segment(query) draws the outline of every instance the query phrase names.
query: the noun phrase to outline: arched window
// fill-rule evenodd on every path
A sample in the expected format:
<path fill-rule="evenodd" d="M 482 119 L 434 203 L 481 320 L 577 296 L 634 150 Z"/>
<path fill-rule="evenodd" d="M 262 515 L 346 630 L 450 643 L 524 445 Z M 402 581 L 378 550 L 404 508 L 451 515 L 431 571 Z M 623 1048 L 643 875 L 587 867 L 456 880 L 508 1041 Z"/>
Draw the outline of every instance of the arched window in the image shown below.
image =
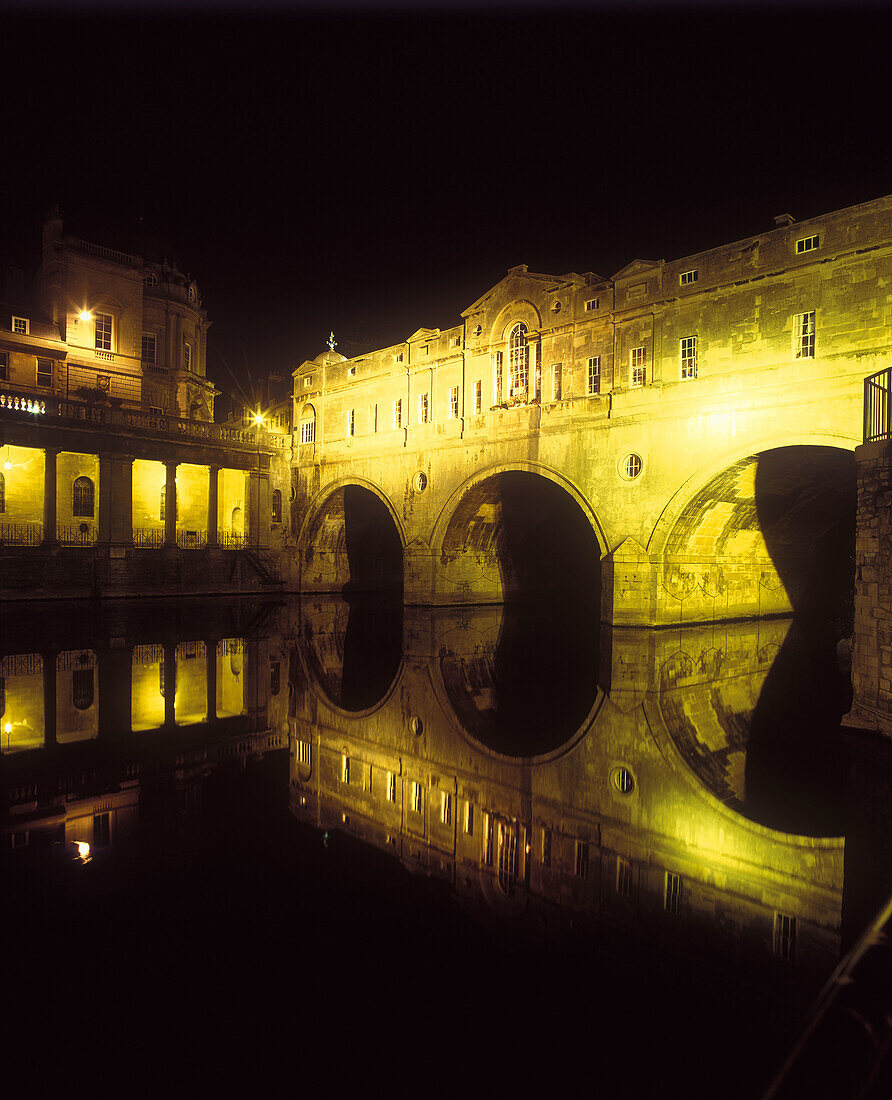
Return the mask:
<path fill-rule="evenodd" d="M 316 416 L 315 410 L 313 406 L 308 404 L 302 409 L 300 420 L 300 443 L 313 443 L 315 440 Z"/>
<path fill-rule="evenodd" d="M 94 673 L 92 668 L 80 668 L 72 670 L 72 701 L 74 706 L 81 711 L 87 709 L 92 705 L 94 698 Z"/>
<path fill-rule="evenodd" d="M 527 329 L 524 323 L 517 323 L 512 329 L 509 336 L 509 361 L 511 392 L 511 396 L 526 392 L 528 386 L 529 348 L 527 340 Z"/>
<path fill-rule="evenodd" d="M 277 489 L 272 492 L 272 524 L 280 524 L 282 521 L 282 492 Z"/>
<path fill-rule="evenodd" d="M 0 513 L 5 512 L 5 476 L 0 472 Z"/>
<path fill-rule="evenodd" d="M 73 497 L 72 512 L 73 516 L 94 517 L 94 484 L 90 478 L 83 476 L 78 476 L 73 483 Z"/>

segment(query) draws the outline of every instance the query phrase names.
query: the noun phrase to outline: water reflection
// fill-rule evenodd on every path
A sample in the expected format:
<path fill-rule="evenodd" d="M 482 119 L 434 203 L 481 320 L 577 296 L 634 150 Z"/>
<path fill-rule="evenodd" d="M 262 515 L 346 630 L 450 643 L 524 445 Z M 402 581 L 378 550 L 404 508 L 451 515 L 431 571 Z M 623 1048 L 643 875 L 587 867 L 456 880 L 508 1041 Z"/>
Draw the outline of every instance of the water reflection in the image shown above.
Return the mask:
<path fill-rule="evenodd" d="M 303 601 L 149 601 L 54 608 L 51 633 L 29 609 L 9 613 L 2 633 L 3 829 L 6 856 L 25 856 L 44 845 L 89 843 L 94 857 L 84 872 L 110 874 L 103 890 L 138 913 L 148 890 L 175 910 L 218 867 L 218 905 L 201 933 L 224 939 L 225 912 L 272 904 L 290 943 L 333 925 L 350 940 L 367 924 L 369 939 L 410 934 L 398 924 L 408 892 L 381 863 L 442 886 L 443 923 L 426 914 L 440 951 L 455 931 L 457 905 L 496 943 L 599 949 L 599 965 L 640 982 L 642 969 L 702 975 L 713 998 L 724 983 L 797 1011 L 807 1003 L 839 958 L 843 881 L 842 805 L 845 768 L 837 721 L 848 695 L 832 642 L 782 620 L 656 631 L 600 628 L 592 616 L 554 605 L 422 610 L 358 598 Z M 251 859 L 233 860 L 265 802 L 270 833 L 257 850 L 276 853 L 275 874 L 253 873 Z M 364 883 L 362 909 L 341 883 L 337 902 L 326 902 L 322 883 L 335 872 Z M 336 836 L 353 847 L 349 871 L 338 861 Z M 292 880 L 303 896 L 299 908 L 279 894 Z M 294 841 L 301 822 L 312 827 L 312 849 Z"/>

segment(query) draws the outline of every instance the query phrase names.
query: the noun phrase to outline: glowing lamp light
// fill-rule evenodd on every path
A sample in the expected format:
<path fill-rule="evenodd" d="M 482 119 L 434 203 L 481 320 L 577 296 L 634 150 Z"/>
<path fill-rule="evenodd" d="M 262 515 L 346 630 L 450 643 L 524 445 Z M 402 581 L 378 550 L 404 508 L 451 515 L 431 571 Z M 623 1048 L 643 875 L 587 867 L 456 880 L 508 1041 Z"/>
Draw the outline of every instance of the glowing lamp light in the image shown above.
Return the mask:
<path fill-rule="evenodd" d="M 92 320 L 92 313 L 88 310 L 80 310 L 79 316 L 79 320 L 86 322 Z"/>
<path fill-rule="evenodd" d="M 264 415 L 259 411 L 253 414 L 253 421 L 257 426 L 262 426 L 264 422 Z"/>
<path fill-rule="evenodd" d="M 12 464 L 11 462 L 8 458 L 4 463 L 4 469 L 7 471 L 12 469 Z"/>
<path fill-rule="evenodd" d="M 4 726 L 4 731 L 8 736 L 12 731 L 12 726 L 11 722 L 7 721 L 7 722 Z"/>
<path fill-rule="evenodd" d="M 77 846 L 79 858 L 84 861 L 89 859 L 91 851 L 91 847 L 89 843 L 84 841 L 77 842 Z"/>

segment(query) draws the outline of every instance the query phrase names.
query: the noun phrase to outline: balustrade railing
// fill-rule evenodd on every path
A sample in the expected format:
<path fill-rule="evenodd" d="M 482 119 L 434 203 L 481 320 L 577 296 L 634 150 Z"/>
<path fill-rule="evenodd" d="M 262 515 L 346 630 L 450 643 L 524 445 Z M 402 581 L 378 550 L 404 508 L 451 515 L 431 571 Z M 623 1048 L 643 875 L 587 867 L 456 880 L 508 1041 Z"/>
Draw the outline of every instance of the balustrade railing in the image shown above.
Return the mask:
<path fill-rule="evenodd" d="M 892 388 L 892 368 L 886 368 L 864 379 L 864 408 L 863 441 L 868 442 L 887 440 L 892 438 Z"/>
<path fill-rule="evenodd" d="M 219 533 L 218 539 L 219 545 L 222 549 L 242 549 L 246 547 L 247 543 L 246 535 L 223 531 Z"/>
<path fill-rule="evenodd" d="M 56 533 L 57 541 L 64 546 L 89 546 L 95 543 L 97 536 L 97 529 L 93 524 L 82 523 L 76 526 L 57 525 Z"/>
<path fill-rule="evenodd" d="M 156 549 L 161 548 L 164 544 L 164 530 L 155 528 L 148 529 L 142 528 L 133 528 L 132 533 L 134 546 L 138 548 L 145 548 Z"/>
<path fill-rule="evenodd" d="M 207 546 L 207 530 L 192 530 L 178 529 L 176 533 L 178 547 L 186 549 L 201 549 Z"/>
<path fill-rule="evenodd" d="M 43 523 L 12 523 L 10 524 L 0 524 L 0 544 L 10 545 L 38 546 L 43 540 Z"/>

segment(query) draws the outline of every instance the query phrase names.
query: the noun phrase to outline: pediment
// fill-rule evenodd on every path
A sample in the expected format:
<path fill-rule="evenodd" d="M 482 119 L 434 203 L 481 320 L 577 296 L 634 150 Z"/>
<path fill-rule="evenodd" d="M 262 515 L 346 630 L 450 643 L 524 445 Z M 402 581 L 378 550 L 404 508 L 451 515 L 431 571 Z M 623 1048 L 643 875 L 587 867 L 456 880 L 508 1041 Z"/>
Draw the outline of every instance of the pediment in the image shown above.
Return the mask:
<path fill-rule="evenodd" d="M 658 268 L 665 262 L 661 260 L 654 260 L 636 259 L 612 276 L 616 280 L 649 272 Z"/>
<path fill-rule="evenodd" d="M 509 270 L 504 277 L 481 296 L 461 313 L 462 318 L 466 318 L 482 310 L 488 301 L 510 282 L 516 286 L 518 281 L 524 289 L 519 297 L 531 297 L 537 291 L 552 291 L 568 281 L 571 277 L 528 272 L 526 265 L 520 265 Z"/>
<path fill-rule="evenodd" d="M 418 329 L 410 336 L 408 338 L 407 342 L 411 343 L 415 341 L 434 338 L 439 335 L 440 329 L 427 328 L 423 327 Z"/>

